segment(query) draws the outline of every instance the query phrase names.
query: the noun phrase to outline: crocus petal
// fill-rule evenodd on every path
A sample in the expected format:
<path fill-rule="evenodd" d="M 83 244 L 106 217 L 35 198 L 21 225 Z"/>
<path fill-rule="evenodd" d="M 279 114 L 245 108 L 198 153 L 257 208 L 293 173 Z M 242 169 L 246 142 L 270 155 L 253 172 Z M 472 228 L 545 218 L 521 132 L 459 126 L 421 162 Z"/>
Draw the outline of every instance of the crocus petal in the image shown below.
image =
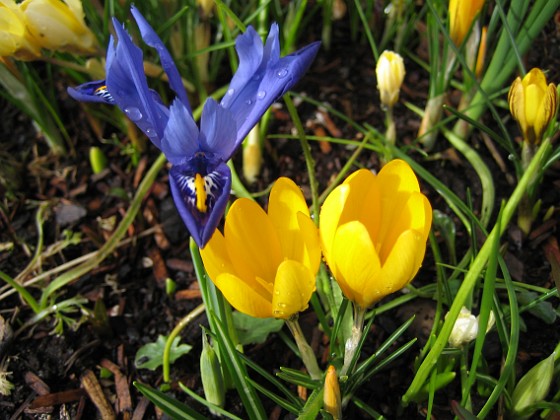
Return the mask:
<path fill-rule="evenodd" d="M 227 215 L 224 231 L 226 243 L 230 258 L 239 276 L 243 278 L 254 278 L 258 277 L 271 284 L 272 284 L 276 275 L 276 270 L 282 259 L 280 244 L 275 229 L 264 210 L 254 201 L 242 198 L 235 201 Z"/>
<path fill-rule="evenodd" d="M 201 257 L 205 268 L 211 280 L 217 279 L 218 276 L 223 273 L 235 273 L 233 266 L 228 255 L 224 237 L 220 231 L 217 228 L 210 240 L 203 249 L 200 250 Z"/>
<path fill-rule="evenodd" d="M 249 27 L 245 35 L 239 37 L 236 46 L 240 59 L 240 66 L 233 78 L 228 91 L 220 103 L 223 107 L 230 110 L 238 126 L 235 148 L 241 143 L 251 129 L 258 121 L 274 101 L 292 87 L 301 77 L 310 65 L 316 54 L 320 45 L 318 42 L 311 44 L 295 53 L 282 58 L 277 57 L 279 53 L 278 40 L 278 28 L 273 24 L 265 49 L 266 55 L 263 51 L 262 42 L 254 30 Z"/>
<path fill-rule="evenodd" d="M 374 282 L 378 280 L 381 268 L 379 258 L 365 226 L 357 221 L 352 221 L 339 227 L 336 233 L 333 251 L 333 259 L 336 265 L 336 270 L 331 270 L 346 297 L 365 309 L 381 298 Z"/>
<path fill-rule="evenodd" d="M 290 260 L 284 260 L 278 267 L 274 283 L 274 289 L 272 297 L 272 313 L 274 317 L 279 318 L 286 319 L 299 312 L 303 311 L 308 308 L 308 303 L 315 288 L 315 277 L 308 268 L 299 262 Z"/>
<path fill-rule="evenodd" d="M 329 265 L 334 265 L 330 262 L 334 260 L 332 256 L 333 252 L 334 240 L 336 232 L 340 223 L 340 219 L 348 196 L 350 192 L 350 185 L 342 184 L 335 188 L 326 198 L 321 208 L 319 223 L 320 236 L 322 249 L 326 260 Z"/>
<path fill-rule="evenodd" d="M 417 272 L 424 257 L 426 246 L 422 233 L 413 230 L 409 230 L 401 234 L 390 253 L 382 268 L 382 271 L 380 276 L 382 284 L 379 289 L 382 297 L 401 289 L 408 284 Z"/>
<path fill-rule="evenodd" d="M 201 129 L 200 146 L 202 150 L 209 151 L 220 157 L 225 161 L 227 161 L 226 157 L 231 156 L 235 149 L 235 142 L 236 124 L 230 111 L 225 109 L 221 106 L 212 98 L 208 98 L 205 103 L 201 117 Z"/>
<path fill-rule="evenodd" d="M 98 81 L 94 81 L 85 83 L 74 88 L 68 86 L 67 91 L 72 98 L 79 101 L 104 103 L 114 105 L 114 100 L 107 88 L 105 79 Z"/>
<path fill-rule="evenodd" d="M 132 41 L 130 37 L 117 20 L 113 19 L 114 27 L 118 37 L 118 42 L 115 49 L 115 55 L 107 64 L 107 83 L 108 89 L 118 106 L 153 142 L 159 148 L 165 125 L 167 121 L 167 117 L 154 99 L 154 93 L 149 89 L 143 67 L 143 56 L 141 51 Z"/>
<path fill-rule="evenodd" d="M 259 318 L 268 318 L 273 316 L 272 309 L 271 299 L 263 296 L 257 292 L 254 288 L 247 284 L 242 277 L 238 277 L 229 273 L 225 273 L 218 276 L 214 281 L 215 284 L 232 306 L 239 311 L 248 315 Z"/>
<path fill-rule="evenodd" d="M 303 247 L 302 254 L 296 255 L 295 259 L 302 262 L 314 275 L 318 272 L 321 260 L 321 248 L 319 234 L 317 227 L 310 217 L 300 212 L 297 216 L 300 233 L 301 242 L 303 243 Z"/>
<path fill-rule="evenodd" d="M 217 163 L 208 162 L 207 174 L 201 174 L 188 163 L 179 165 L 175 165 L 171 168 L 169 177 L 172 195 L 179 213 L 193 238 L 199 247 L 203 248 L 212 236 L 224 213 L 229 197 L 231 189 L 231 173 L 227 165 L 221 162 Z M 195 180 L 196 175 L 203 176 L 206 211 L 200 211 L 197 206 L 198 199 Z"/>
<path fill-rule="evenodd" d="M 150 46 L 156 49 L 160 58 L 161 65 L 167 75 L 169 80 L 169 84 L 187 110 L 192 114 L 192 112 L 184 86 L 183 86 L 181 77 L 172 57 L 160 38 L 135 6 L 131 6 L 131 11 L 139 27 L 144 42 Z"/>
<path fill-rule="evenodd" d="M 175 165 L 184 164 L 186 160 L 200 150 L 198 141 L 199 135 L 199 130 L 191 114 L 181 101 L 175 100 L 170 108 L 169 120 L 165 128 L 164 134 L 161 143 L 161 150 L 169 161 Z"/>

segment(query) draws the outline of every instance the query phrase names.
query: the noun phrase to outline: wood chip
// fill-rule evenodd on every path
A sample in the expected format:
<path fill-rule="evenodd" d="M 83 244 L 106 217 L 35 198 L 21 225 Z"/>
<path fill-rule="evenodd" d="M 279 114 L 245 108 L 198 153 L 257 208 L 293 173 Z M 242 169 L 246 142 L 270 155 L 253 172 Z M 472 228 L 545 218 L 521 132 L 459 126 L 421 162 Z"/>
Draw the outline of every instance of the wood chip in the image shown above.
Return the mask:
<path fill-rule="evenodd" d="M 103 420 L 113 420 L 117 418 L 112 407 L 107 400 L 97 379 L 93 371 L 87 370 L 81 377 L 81 383 L 91 400 L 97 408 Z"/>
<path fill-rule="evenodd" d="M 113 373 L 115 380 L 115 385 L 117 397 L 116 406 L 117 413 L 123 415 L 123 419 L 130 419 L 132 412 L 132 402 L 130 394 L 129 385 L 127 377 L 123 375 L 119 367 L 109 360 L 103 359 L 101 362 L 101 366 L 107 369 Z"/>
<path fill-rule="evenodd" d="M 24 374 L 24 379 L 26 383 L 34 392 L 40 396 L 50 394 L 50 388 L 44 381 L 31 371 L 29 371 Z"/>
<path fill-rule="evenodd" d="M 188 289 L 184 290 L 176 291 L 175 295 L 175 299 L 178 300 L 185 300 L 200 299 L 201 297 L 201 291 L 199 290 L 195 290 Z"/>
<path fill-rule="evenodd" d="M 29 407 L 31 409 L 43 408 L 47 407 L 51 407 L 62 404 L 78 401 L 84 394 L 84 389 L 74 389 L 39 396 L 33 400 Z"/>
<path fill-rule="evenodd" d="M 159 287 L 164 288 L 166 284 L 166 280 L 170 277 L 166 267 L 165 263 L 158 248 L 154 247 L 148 250 L 148 256 L 151 260 L 153 264 L 152 268 L 154 276 Z"/>

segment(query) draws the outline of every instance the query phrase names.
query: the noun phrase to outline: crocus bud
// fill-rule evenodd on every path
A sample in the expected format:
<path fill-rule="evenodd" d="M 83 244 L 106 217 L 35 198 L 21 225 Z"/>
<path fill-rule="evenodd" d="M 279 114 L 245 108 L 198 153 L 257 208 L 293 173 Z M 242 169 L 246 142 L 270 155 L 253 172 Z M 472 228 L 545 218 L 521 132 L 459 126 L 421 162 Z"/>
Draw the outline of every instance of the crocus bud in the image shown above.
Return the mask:
<path fill-rule="evenodd" d="M 541 361 L 528 371 L 519 381 L 513 392 L 511 400 L 513 404 L 512 409 L 515 418 L 525 419 L 531 417 L 535 410 L 531 410 L 529 406 L 545 399 L 548 393 L 554 374 L 554 365 L 556 353 L 554 351 L 549 357 Z"/>
<path fill-rule="evenodd" d="M 30 34 L 26 27 L 26 20 L 18 5 L 12 0 L 0 0 L 0 57 L 12 56 L 21 59 L 28 60 L 36 58 L 40 56 L 40 49 L 35 38 Z"/>
<path fill-rule="evenodd" d="M 530 144 L 537 144 L 541 141 L 543 133 L 556 113 L 557 107 L 557 94 L 556 87 L 553 83 L 547 84 L 545 74 L 538 68 L 533 68 L 522 80 L 519 76 L 512 84 L 509 92 L 508 99 L 511 113 L 513 117 L 518 123 L 523 135 L 523 139 Z"/>
<path fill-rule="evenodd" d="M 469 32 L 475 18 L 479 13 L 484 3 L 484 0 L 450 0 L 448 9 L 449 15 L 450 36 L 455 45 L 460 46 Z"/>
<path fill-rule="evenodd" d="M 246 180 L 252 185 L 257 179 L 260 173 L 262 165 L 262 154 L 261 147 L 259 143 L 259 124 L 257 124 L 249 133 L 243 148 L 243 174 Z"/>
<path fill-rule="evenodd" d="M 215 351 L 208 341 L 207 335 L 204 332 L 202 336 L 203 342 L 203 346 L 200 358 L 200 372 L 205 396 L 207 401 L 219 407 L 223 407 L 225 402 L 225 389 L 222 371 L 217 355 Z"/>
<path fill-rule="evenodd" d="M 452 347 L 459 348 L 475 339 L 478 333 L 478 319 L 465 307 L 463 307 L 460 312 L 448 340 L 449 343 Z"/>
<path fill-rule="evenodd" d="M 399 98 L 399 92 L 405 76 L 405 69 L 402 57 L 397 53 L 386 50 L 380 56 L 376 68 L 376 72 L 378 87 L 380 94 L 381 103 L 388 108 L 392 108 Z"/>
<path fill-rule="evenodd" d="M 325 379 L 324 388 L 323 398 L 324 402 L 324 409 L 336 420 L 341 419 L 341 399 L 339 383 L 337 373 L 335 367 L 332 365 L 330 365 L 327 371 Z"/>
<path fill-rule="evenodd" d="M 89 153 L 90 164 L 94 174 L 97 174 L 104 170 L 108 165 L 108 161 L 106 156 L 100 148 L 95 146 L 90 148 Z"/>
<path fill-rule="evenodd" d="M 63 2 L 59 0 L 27 0 L 21 3 L 21 9 L 27 18 L 27 26 L 32 35 L 37 39 L 40 46 L 47 49 L 82 54 L 87 54 L 95 52 L 97 45 L 95 37 L 85 23 L 81 0 L 67 0 Z"/>

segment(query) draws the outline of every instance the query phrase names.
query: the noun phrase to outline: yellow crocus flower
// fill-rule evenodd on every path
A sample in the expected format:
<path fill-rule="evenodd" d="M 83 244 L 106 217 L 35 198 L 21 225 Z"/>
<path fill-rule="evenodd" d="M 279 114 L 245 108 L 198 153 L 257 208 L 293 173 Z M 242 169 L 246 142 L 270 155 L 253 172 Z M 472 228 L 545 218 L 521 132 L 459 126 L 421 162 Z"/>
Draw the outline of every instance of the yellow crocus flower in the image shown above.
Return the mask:
<path fill-rule="evenodd" d="M 36 40 L 27 29 L 25 17 L 14 0 L 0 0 L 0 57 L 12 56 L 21 59 L 29 60 L 39 57 L 40 53 L 40 49 Z"/>
<path fill-rule="evenodd" d="M 367 308 L 384 297 L 406 286 L 419 270 L 425 253 L 427 238 L 431 227 L 432 211 L 429 201 L 420 191 L 417 178 L 408 164 L 401 160 L 392 160 L 376 175 L 364 168 L 353 173 L 340 185 L 331 192 L 323 204 L 320 215 L 320 235 L 324 257 L 332 273 L 346 297 L 361 308 Z"/>
<path fill-rule="evenodd" d="M 400 91 L 405 75 L 405 69 L 403 59 L 399 54 L 385 49 L 379 58 L 376 67 L 376 74 L 381 103 L 388 108 L 392 108 L 398 100 Z"/>
<path fill-rule="evenodd" d="M 242 197 L 233 203 L 227 215 L 223 234 L 217 230 L 200 253 L 209 276 L 234 308 L 243 313 L 260 318 L 274 317 L 284 319 L 288 319 L 307 308 L 311 296 L 315 289 L 315 276 L 319 268 L 321 252 L 317 229 L 310 217 L 308 208 L 302 193 L 295 183 L 287 178 L 279 178 L 271 190 L 267 213 L 254 201 Z"/>
<path fill-rule="evenodd" d="M 338 420 L 342 418 L 342 408 L 340 386 L 336 369 L 333 365 L 329 365 L 325 378 L 323 398 L 324 405 L 324 409 L 332 416 L 334 420 Z"/>
<path fill-rule="evenodd" d="M 484 0 L 450 0 L 448 9 L 449 15 L 450 36 L 455 45 L 460 46 L 469 32 L 476 16 L 478 15 L 484 4 Z"/>
<path fill-rule="evenodd" d="M 64 51 L 82 54 L 94 53 L 98 44 L 95 37 L 85 22 L 81 0 L 25 0 L 20 6 L 26 17 L 29 30 L 38 41 L 39 45 L 44 48 L 57 51 Z"/>
<path fill-rule="evenodd" d="M 543 134 L 557 110 L 557 92 L 556 87 L 553 83 L 547 84 L 546 78 L 543 72 L 538 68 L 534 68 L 522 79 L 519 77 L 513 82 L 509 91 L 508 100 L 512 116 L 518 123 L 522 132 L 524 141 L 530 144 L 536 144 L 540 143 Z"/>

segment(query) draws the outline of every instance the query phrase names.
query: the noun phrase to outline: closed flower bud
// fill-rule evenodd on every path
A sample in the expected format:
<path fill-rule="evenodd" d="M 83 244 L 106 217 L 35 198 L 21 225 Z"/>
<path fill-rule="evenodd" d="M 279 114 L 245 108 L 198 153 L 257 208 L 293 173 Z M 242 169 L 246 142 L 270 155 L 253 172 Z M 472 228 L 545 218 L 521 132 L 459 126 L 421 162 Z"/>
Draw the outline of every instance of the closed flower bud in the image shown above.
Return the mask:
<path fill-rule="evenodd" d="M 460 312 L 458 317 L 456 320 L 448 340 L 449 343 L 452 347 L 459 348 L 475 339 L 478 334 L 478 319 L 465 307 L 463 307 Z"/>
<path fill-rule="evenodd" d="M 519 381 L 513 392 L 511 399 L 513 404 L 512 411 L 515 417 L 523 419 L 528 418 L 537 410 L 528 409 L 530 405 L 537 403 L 545 399 L 549 391 L 554 374 L 554 365 L 556 353 L 554 351 L 549 357 L 541 361 L 528 371 Z"/>
<path fill-rule="evenodd" d="M 336 420 L 341 419 L 341 397 L 339 383 L 337 373 L 335 367 L 332 365 L 330 365 L 327 371 L 325 379 L 324 388 L 323 398 L 324 404 L 324 408 L 328 413 L 332 415 L 333 419 Z"/>
<path fill-rule="evenodd" d="M 509 92 L 508 99 L 511 113 L 513 117 L 518 123 L 523 135 L 523 139 L 530 144 L 539 144 L 545 131 L 556 112 L 557 108 L 557 92 L 556 87 L 553 83 L 547 84 L 546 78 L 543 72 L 538 68 L 533 68 L 522 80 L 519 76 L 512 84 Z"/>
<path fill-rule="evenodd" d="M 200 358 L 200 372 L 205 396 L 207 401 L 219 407 L 223 407 L 225 402 L 225 389 L 222 371 L 219 360 L 215 351 L 208 341 L 207 335 L 203 332 L 203 346 Z"/>
<path fill-rule="evenodd" d="M 245 179 L 251 184 L 255 183 L 260 173 L 262 164 L 262 153 L 259 141 L 259 123 L 249 132 L 246 142 L 243 147 L 243 174 Z"/>
<path fill-rule="evenodd" d="M 97 45 L 96 39 L 91 31 L 85 24 L 81 0 L 67 0 L 63 2 L 59 0 L 25 0 L 21 5 L 21 9 L 26 16 L 28 28 L 41 47 L 52 50 L 86 54 L 95 52 Z"/>
<path fill-rule="evenodd" d="M 479 13 L 484 3 L 484 0 L 450 0 L 448 9 L 449 15 L 450 36 L 455 45 L 460 46 L 469 32 L 473 24 L 474 19 Z"/>
<path fill-rule="evenodd" d="M 405 77 L 405 69 L 402 57 L 397 53 L 385 50 L 380 56 L 376 68 L 376 72 L 378 87 L 380 94 L 381 104 L 391 109 L 398 100 L 400 89 Z"/>

